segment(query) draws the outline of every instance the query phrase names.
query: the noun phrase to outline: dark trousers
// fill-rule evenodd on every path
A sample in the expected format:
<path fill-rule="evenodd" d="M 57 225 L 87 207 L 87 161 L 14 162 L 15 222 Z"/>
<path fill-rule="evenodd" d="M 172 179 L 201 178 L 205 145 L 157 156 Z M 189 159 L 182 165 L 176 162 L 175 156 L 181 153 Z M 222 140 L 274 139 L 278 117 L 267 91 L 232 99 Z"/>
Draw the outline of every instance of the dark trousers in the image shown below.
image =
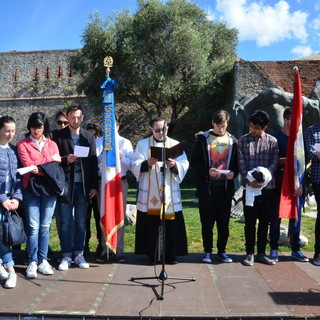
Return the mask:
<path fill-rule="evenodd" d="M 320 254 L 320 213 L 319 215 L 320 208 L 320 184 L 318 184 L 312 183 L 312 186 L 316 201 L 317 205 L 317 216 L 315 226 L 315 254 Z"/>
<path fill-rule="evenodd" d="M 276 186 L 274 197 L 274 207 L 272 211 L 270 225 L 270 246 L 271 250 L 278 250 L 278 243 L 280 236 L 280 228 L 281 220 L 279 217 L 279 209 L 281 193 L 281 184 L 278 189 Z M 298 214 L 298 219 L 289 219 L 289 232 L 291 248 L 293 252 L 300 250 L 300 237 L 301 215 L 301 209 L 302 205 L 299 202 Z M 303 201 L 303 197 L 300 197 L 298 202 Z"/>
<path fill-rule="evenodd" d="M 201 225 L 202 236 L 204 251 L 211 254 L 213 246 L 213 230 L 215 221 L 217 225 L 217 247 L 218 253 L 224 253 L 227 243 L 229 235 L 229 225 L 231 206 L 232 197 L 229 195 L 227 193 L 224 186 L 220 187 L 211 190 L 212 194 L 210 198 L 208 197 L 199 197 L 199 209 Z"/>
<path fill-rule="evenodd" d="M 98 197 L 95 197 L 91 199 L 89 204 L 88 207 L 86 221 L 86 239 L 85 246 L 87 250 L 89 247 L 89 243 L 91 236 L 91 222 L 92 210 L 94 216 L 96 231 L 96 237 L 98 241 L 98 244 L 101 245 L 101 239 L 102 233 L 100 225 L 100 213 L 98 203 Z"/>
<path fill-rule="evenodd" d="M 253 208 L 245 205 L 245 190 L 243 196 L 244 211 L 245 223 L 244 231 L 245 231 L 246 250 L 247 254 L 254 254 L 254 250 L 256 242 L 256 223 L 259 219 L 257 234 L 257 253 L 265 253 L 267 242 L 267 236 L 269 224 L 271 218 L 271 214 L 273 206 L 274 196 L 274 189 L 263 189 L 261 195 L 255 197 Z"/>

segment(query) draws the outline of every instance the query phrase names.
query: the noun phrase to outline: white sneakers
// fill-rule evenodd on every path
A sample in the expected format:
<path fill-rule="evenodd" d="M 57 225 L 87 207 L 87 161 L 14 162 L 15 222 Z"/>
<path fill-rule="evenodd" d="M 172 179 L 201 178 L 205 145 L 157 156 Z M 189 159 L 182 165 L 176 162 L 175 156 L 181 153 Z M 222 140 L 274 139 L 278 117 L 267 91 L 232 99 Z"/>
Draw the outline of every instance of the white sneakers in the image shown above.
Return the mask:
<path fill-rule="evenodd" d="M 1 264 L 0 269 L 0 280 L 6 280 L 5 284 L 5 288 L 12 288 L 16 287 L 17 277 L 16 273 L 14 272 L 7 272 L 3 266 Z"/>
<path fill-rule="evenodd" d="M 89 265 L 85 260 L 83 256 L 84 255 L 78 254 L 74 260 L 75 264 L 77 264 L 79 268 L 84 269 L 88 269 L 89 267 Z"/>
<path fill-rule="evenodd" d="M 9 272 L 8 278 L 7 279 L 5 283 L 5 288 L 12 288 L 16 287 L 17 279 L 17 274 L 14 272 Z"/>
<path fill-rule="evenodd" d="M 44 275 L 52 275 L 54 273 L 52 267 L 48 262 L 47 260 L 43 260 L 41 264 L 38 267 L 38 271 Z"/>
<path fill-rule="evenodd" d="M 71 265 L 72 260 L 70 260 L 72 259 L 68 257 L 64 257 L 59 265 L 58 269 L 61 271 L 63 271 L 68 270 Z"/>
<path fill-rule="evenodd" d="M 9 274 L 1 264 L 0 269 L 0 280 L 6 280 L 8 278 Z"/>
<path fill-rule="evenodd" d="M 89 265 L 81 254 L 79 254 L 75 257 L 74 261 L 77 266 L 82 269 L 88 269 L 89 267 Z M 64 257 L 61 262 L 58 268 L 60 271 L 64 271 L 69 269 L 71 266 L 72 261 L 70 257 Z"/>
<path fill-rule="evenodd" d="M 35 261 L 31 262 L 27 268 L 26 273 L 27 278 L 32 279 L 36 278 L 37 276 L 37 271 L 38 271 L 44 275 L 51 275 L 53 274 L 53 270 L 51 265 L 49 264 L 47 260 L 43 260 L 41 264 L 38 267 L 37 264 Z"/>
<path fill-rule="evenodd" d="M 36 262 L 34 261 L 30 263 L 27 268 L 26 273 L 27 278 L 32 279 L 36 278 L 37 276 L 37 271 L 38 267 Z"/>

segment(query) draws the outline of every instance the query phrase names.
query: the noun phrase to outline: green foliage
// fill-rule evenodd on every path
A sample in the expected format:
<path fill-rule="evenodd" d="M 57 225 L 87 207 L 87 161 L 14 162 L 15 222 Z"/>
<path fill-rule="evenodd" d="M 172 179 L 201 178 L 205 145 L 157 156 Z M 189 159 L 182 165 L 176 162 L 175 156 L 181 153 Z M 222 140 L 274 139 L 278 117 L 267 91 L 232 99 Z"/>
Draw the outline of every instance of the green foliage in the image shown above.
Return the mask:
<path fill-rule="evenodd" d="M 113 77 L 121 86 L 118 91 L 119 96 L 125 97 L 127 101 L 137 103 L 149 118 L 168 112 L 171 118 L 172 129 L 185 107 L 190 107 L 197 101 L 207 95 L 212 96 L 212 92 L 218 87 L 221 80 L 232 68 L 236 56 L 237 30 L 227 28 L 226 24 L 209 21 L 204 11 L 193 2 L 186 0 L 171 0 L 164 2 L 157 0 L 138 0 L 138 10 L 132 15 L 126 10 L 115 13 L 103 20 L 96 11 L 92 16 L 82 36 L 84 46 L 80 53 L 72 61 L 72 66 L 83 73 L 83 80 L 78 89 L 79 93 L 83 91 L 94 101 L 101 101 L 101 91 L 98 85 L 104 81 L 105 69 L 103 62 L 104 56 L 112 56 L 114 60 L 114 66 L 111 72 Z"/>

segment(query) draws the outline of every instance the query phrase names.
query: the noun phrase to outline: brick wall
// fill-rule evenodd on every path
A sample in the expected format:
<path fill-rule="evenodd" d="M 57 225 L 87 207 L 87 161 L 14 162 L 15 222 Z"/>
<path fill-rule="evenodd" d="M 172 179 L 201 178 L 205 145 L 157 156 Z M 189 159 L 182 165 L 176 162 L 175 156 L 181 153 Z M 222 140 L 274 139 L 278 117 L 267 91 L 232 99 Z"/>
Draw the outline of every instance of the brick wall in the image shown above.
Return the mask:
<path fill-rule="evenodd" d="M 278 86 L 285 91 L 293 93 L 294 72 L 293 67 L 297 66 L 299 69 L 301 80 L 302 90 L 302 94 L 307 97 L 309 97 L 314 87 L 316 82 L 320 77 L 320 60 L 295 60 L 291 61 L 256 61 L 252 62 L 272 81 Z"/>

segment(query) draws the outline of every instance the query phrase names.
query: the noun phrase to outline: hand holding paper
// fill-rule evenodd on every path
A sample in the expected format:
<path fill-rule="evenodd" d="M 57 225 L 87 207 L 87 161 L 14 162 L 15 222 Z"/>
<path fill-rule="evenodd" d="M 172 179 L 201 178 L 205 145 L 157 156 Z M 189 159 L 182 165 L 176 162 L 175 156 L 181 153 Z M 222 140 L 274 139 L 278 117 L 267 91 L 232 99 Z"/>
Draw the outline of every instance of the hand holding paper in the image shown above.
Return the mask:
<path fill-rule="evenodd" d="M 230 170 L 223 170 L 217 169 L 217 171 L 218 171 L 222 174 L 226 174 L 230 173 Z"/>
<path fill-rule="evenodd" d="M 31 166 L 20 168 L 17 169 L 18 172 L 22 175 L 26 174 L 26 173 L 30 172 L 38 167 L 34 165 L 31 165 Z"/>
<path fill-rule="evenodd" d="M 74 149 L 74 155 L 78 157 L 88 157 L 90 147 L 89 149 L 89 147 L 81 146 L 76 145 Z"/>
<path fill-rule="evenodd" d="M 320 152 L 320 143 L 315 143 L 313 147 L 314 148 L 316 152 Z"/>

